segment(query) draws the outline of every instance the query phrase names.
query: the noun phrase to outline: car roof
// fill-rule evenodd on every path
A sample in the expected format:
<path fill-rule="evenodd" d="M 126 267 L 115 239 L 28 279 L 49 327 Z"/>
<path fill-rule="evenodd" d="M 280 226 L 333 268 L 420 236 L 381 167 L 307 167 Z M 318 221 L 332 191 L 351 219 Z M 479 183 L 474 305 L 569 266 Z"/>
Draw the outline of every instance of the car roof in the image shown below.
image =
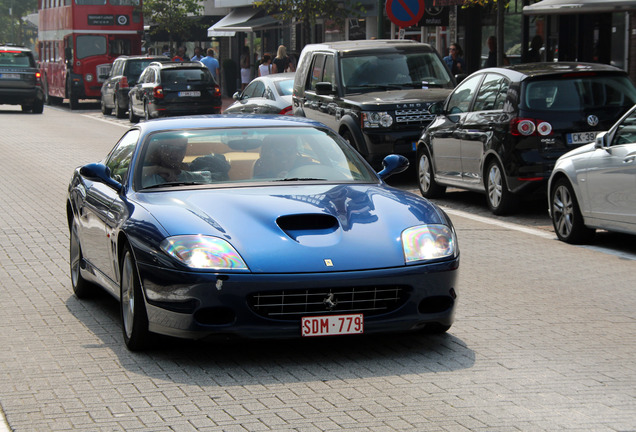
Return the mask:
<path fill-rule="evenodd" d="M 17 51 L 28 52 L 32 52 L 32 50 L 28 48 L 21 46 L 20 46 L 8 44 L 6 45 L 0 45 L 0 50 L 5 51 Z"/>
<path fill-rule="evenodd" d="M 201 68 L 205 68 L 207 67 L 198 61 L 180 61 L 176 62 L 171 60 L 157 60 L 159 61 L 154 61 L 149 65 L 159 66 L 163 69 L 172 68 L 190 68 L 194 67 Z"/>
<path fill-rule="evenodd" d="M 310 44 L 305 46 L 304 50 L 320 50 L 353 51 L 377 50 L 399 48 L 425 47 L 432 50 L 432 47 L 428 44 L 406 39 L 405 40 L 385 39 L 376 39 L 374 40 L 360 40 L 344 41 L 328 42 L 317 44 Z"/>
<path fill-rule="evenodd" d="M 255 79 L 263 80 L 276 81 L 280 81 L 284 80 L 293 79 L 295 75 L 295 72 L 283 72 L 285 73 L 281 73 L 271 74 L 267 75 L 258 77 Z"/>
<path fill-rule="evenodd" d="M 490 72 L 497 72 L 510 77 L 518 81 L 524 80 L 530 78 L 557 76 L 566 74 L 589 73 L 615 74 L 628 75 L 625 71 L 610 65 L 594 63 L 576 62 L 545 62 L 541 63 L 525 63 L 504 67 L 497 67 L 478 70 L 479 73 Z"/>
<path fill-rule="evenodd" d="M 223 114 L 221 115 L 202 115 L 167 118 L 152 120 L 140 123 L 134 127 L 141 130 L 142 134 L 160 131 L 205 128 L 240 128 L 263 127 L 300 127 L 305 126 L 323 128 L 327 127 L 321 123 L 301 117 L 285 116 L 259 115 L 229 114 Z"/>
<path fill-rule="evenodd" d="M 156 55 L 121 55 L 116 58 L 116 60 L 124 59 L 125 60 L 147 59 L 149 59 L 155 61 L 166 60 L 170 61 L 170 58 L 166 56 Z"/>

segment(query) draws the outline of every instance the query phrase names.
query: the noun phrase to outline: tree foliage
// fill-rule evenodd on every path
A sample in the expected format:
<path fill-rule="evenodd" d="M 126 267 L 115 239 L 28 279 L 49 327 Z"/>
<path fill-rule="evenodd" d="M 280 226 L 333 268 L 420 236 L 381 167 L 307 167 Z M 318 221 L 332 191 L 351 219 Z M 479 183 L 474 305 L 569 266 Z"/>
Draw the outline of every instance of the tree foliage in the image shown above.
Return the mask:
<path fill-rule="evenodd" d="M 263 9 L 276 18 L 284 22 L 289 22 L 298 21 L 303 23 L 304 42 L 307 43 L 311 42 L 311 31 L 315 26 L 318 19 L 322 18 L 331 21 L 340 28 L 346 20 L 344 19 L 358 16 L 363 9 L 359 2 L 339 2 L 335 0 L 255 0 L 254 5 Z"/>
<path fill-rule="evenodd" d="M 144 23 L 154 25 L 150 33 L 155 33 L 164 31 L 169 35 L 169 39 L 171 46 L 174 39 L 186 39 L 191 29 L 192 21 L 189 17 L 200 16 L 203 9 L 203 6 L 199 0 L 144 0 L 143 7 Z"/>
<path fill-rule="evenodd" d="M 27 15 L 37 12 L 37 0 L 0 0 L 0 42 L 10 42 L 18 44 L 28 44 L 29 41 L 25 40 L 25 35 L 24 31 L 25 23 L 25 19 Z"/>

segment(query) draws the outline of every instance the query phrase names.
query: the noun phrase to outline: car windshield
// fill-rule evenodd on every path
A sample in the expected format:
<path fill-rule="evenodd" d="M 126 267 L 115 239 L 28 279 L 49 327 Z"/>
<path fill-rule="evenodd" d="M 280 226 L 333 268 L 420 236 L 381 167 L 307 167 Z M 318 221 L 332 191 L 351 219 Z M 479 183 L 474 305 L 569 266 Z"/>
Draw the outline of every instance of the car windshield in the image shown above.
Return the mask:
<path fill-rule="evenodd" d="M 301 181 L 342 183 L 353 182 L 374 183 L 378 181 L 377 176 L 362 160 L 358 154 L 334 133 L 311 127 L 260 127 L 243 129 L 205 129 L 157 132 L 146 138 L 136 173 L 136 186 L 143 189 L 187 185 L 221 185 L 229 183 L 282 184 Z"/>
<path fill-rule="evenodd" d="M 35 63 L 33 57 L 29 52 L 17 50 L 0 51 L 0 66 L 8 66 L 13 67 L 24 68 L 35 67 Z"/>
<path fill-rule="evenodd" d="M 435 52 L 393 52 L 391 53 L 368 54 L 355 56 L 349 56 L 341 58 L 342 81 L 347 93 L 355 93 L 367 91 L 385 90 L 395 88 L 413 88 L 432 87 L 449 88 L 453 87 L 452 79 L 444 65 Z"/>
<path fill-rule="evenodd" d="M 591 108 L 602 107 L 630 107 L 636 103 L 636 90 L 627 77 L 623 76 L 604 76 L 589 76 L 571 77 L 564 79 L 532 80 L 528 82 L 523 93 L 526 106 L 530 109 L 554 111 L 579 111 Z"/>

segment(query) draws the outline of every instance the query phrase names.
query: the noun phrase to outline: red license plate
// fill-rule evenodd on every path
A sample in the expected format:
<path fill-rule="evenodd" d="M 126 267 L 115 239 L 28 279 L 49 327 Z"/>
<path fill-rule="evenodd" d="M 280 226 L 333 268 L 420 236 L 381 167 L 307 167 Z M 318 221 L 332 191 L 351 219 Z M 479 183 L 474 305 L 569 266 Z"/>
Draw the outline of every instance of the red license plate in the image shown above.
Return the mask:
<path fill-rule="evenodd" d="M 360 334 L 364 332 L 364 319 L 363 314 L 348 314 L 344 315 L 332 315 L 326 316 L 304 317 L 301 319 L 302 336 L 308 337 L 315 336 L 325 336 L 351 334 Z"/>

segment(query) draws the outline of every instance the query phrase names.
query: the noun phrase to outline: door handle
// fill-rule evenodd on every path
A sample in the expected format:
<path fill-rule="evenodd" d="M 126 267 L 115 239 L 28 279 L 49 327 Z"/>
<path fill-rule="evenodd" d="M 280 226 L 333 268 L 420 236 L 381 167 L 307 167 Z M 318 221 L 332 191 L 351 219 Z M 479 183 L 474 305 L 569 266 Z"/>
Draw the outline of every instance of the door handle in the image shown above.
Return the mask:
<path fill-rule="evenodd" d="M 636 158 L 636 156 L 629 156 L 623 159 L 623 163 L 627 164 L 632 163 L 633 163 Z"/>

